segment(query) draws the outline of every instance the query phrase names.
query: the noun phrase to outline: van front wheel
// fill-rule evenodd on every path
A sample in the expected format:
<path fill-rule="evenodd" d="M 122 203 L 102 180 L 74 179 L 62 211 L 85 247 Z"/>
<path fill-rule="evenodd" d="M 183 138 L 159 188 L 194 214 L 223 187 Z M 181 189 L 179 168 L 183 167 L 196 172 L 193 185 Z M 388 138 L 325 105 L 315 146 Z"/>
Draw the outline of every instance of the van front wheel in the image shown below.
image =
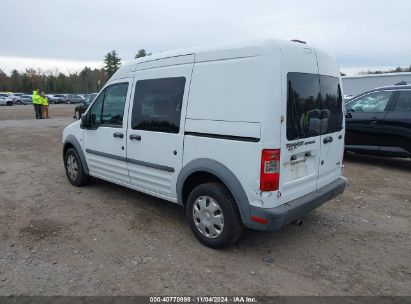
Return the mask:
<path fill-rule="evenodd" d="M 69 148 L 66 152 L 64 156 L 65 167 L 66 175 L 70 183 L 75 186 L 82 186 L 86 184 L 90 181 L 90 176 L 86 175 L 81 161 L 79 156 L 77 152 L 74 148 Z"/>
<path fill-rule="evenodd" d="M 216 183 L 208 183 L 197 186 L 189 195 L 186 207 L 186 216 L 192 230 L 196 237 L 204 244 L 213 248 L 221 248 L 235 243 L 241 236 L 243 229 L 241 219 L 235 206 L 235 202 L 228 190 L 222 184 Z"/>

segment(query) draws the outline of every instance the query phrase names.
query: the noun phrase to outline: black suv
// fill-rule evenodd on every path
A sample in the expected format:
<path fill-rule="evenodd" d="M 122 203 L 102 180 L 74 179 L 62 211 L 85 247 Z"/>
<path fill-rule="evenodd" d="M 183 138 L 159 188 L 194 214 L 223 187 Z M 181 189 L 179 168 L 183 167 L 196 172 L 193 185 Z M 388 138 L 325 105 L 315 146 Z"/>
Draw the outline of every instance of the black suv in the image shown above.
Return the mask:
<path fill-rule="evenodd" d="M 354 152 L 379 155 L 383 156 L 404 157 L 411 157 L 411 85 L 394 85 L 396 86 L 382 87 L 369 91 L 355 97 L 345 104 L 346 110 L 346 125 L 345 150 Z"/>
<path fill-rule="evenodd" d="M 80 104 L 75 107 L 75 112 L 73 118 L 80 119 L 82 115 L 87 109 L 93 101 L 94 99 L 98 94 L 96 93 L 91 93 L 93 94 L 89 94 L 85 95 L 85 100 Z"/>

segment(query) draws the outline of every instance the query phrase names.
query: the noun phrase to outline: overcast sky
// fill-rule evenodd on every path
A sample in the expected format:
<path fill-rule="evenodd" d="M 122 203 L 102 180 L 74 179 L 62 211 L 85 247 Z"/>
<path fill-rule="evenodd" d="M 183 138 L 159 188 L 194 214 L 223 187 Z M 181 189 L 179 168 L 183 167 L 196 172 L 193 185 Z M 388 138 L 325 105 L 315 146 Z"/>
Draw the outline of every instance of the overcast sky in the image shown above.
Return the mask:
<path fill-rule="evenodd" d="M 362 70 L 411 65 L 411 0 L 346 0 L 342 1 L 322 0 L 303 1 L 289 0 L 285 1 L 265 0 L 133 0 L 100 0 L 96 1 L 74 0 L 0 0 L 0 40 L 0 68 L 8 72 L 14 68 L 21 70 L 27 67 L 50 69 L 58 69 L 63 72 L 78 70 L 86 65 L 93 67 L 101 67 L 104 54 L 113 49 L 117 50 L 124 62 L 133 58 L 138 49 L 143 48 L 154 53 L 195 46 L 263 37 L 274 37 L 286 39 L 301 39 L 326 50 L 335 55 L 342 71 L 352 74 Z"/>

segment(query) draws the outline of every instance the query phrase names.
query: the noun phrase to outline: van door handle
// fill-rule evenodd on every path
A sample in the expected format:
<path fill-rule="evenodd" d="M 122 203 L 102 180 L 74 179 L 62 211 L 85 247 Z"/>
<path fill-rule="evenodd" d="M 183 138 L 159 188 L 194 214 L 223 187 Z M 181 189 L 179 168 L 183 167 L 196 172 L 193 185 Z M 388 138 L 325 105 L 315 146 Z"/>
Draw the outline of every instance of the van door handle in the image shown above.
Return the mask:
<path fill-rule="evenodd" d="M 292 161 L 296 161 L 297 160 L 297 156 L 296 155 L 292 155 L 290 159 Z"/>
<path fill-rule="evenodd" d="M 324 144 L 331 143 L 333 141 L 333 137 L 329 136 L 328 136 L 324 138 L 323 141 Z"/>
<path fill-rule="evenodd" d="M 134 140 L 141 141 L 141 136 L 139 135 L 133 134 L 129 136 L 130 141 L 131 140 Z"/>
<path fill-rule="evenodd" d="M 120 132 L 115 132 L 113 135 L 113 137 L 118 138 L 123 138 L 124 136 L 124 134 Z"/>

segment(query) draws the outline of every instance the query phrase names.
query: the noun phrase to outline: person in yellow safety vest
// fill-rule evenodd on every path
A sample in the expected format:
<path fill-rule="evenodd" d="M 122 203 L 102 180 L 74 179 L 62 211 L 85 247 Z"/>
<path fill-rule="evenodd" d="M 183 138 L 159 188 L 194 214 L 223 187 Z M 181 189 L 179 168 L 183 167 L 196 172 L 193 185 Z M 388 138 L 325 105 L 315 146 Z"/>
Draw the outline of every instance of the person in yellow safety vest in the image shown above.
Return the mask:
<path fill-rule="evenodd" d="M 42 104 L 42 117 L 46 119 L 50 118 L 49 117 L 49 113 L 48 109 L 49 105 L 48 104 L 48 100 L 46 96 L 44 91 L 41 92 L 41 97 L 40 97 Z"/>
<path fill-rule="evenodd" d="M 40 98 L 40 95 L 38 95 L 38 91 L 34 89 L 32 97 L 32 102 L 34 106 L 35 113 L 36 119 L 42 119 L 42 102 Z"/>

